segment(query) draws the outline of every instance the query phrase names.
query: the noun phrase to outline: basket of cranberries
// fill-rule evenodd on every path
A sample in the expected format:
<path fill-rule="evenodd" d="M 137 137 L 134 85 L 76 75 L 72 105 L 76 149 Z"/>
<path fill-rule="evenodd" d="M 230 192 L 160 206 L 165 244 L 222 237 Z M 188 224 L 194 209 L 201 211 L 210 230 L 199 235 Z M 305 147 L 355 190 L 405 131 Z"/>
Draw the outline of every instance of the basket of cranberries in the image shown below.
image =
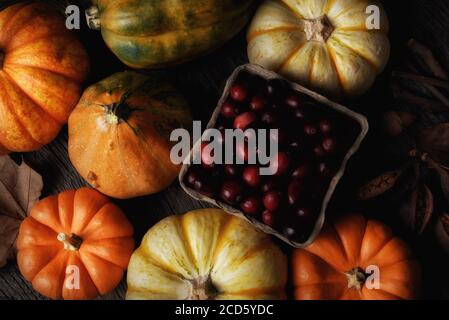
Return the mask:
<path fill-rule="evenodd" d="M 228 80 L 224 92 L 200 141 L 196 142 L 189 156 L 190 162 L 183 165 L 179 177 L 182 188 L 193 198 L 211 203 L 230 213 L 246 219 L 262 231 L 276 236 L 294 247 L 303 247 L 309 245 L 320 231 L 324 222 L 326 208 L 351 156 L 356 152 L 368 132 L 368 123 L 365 117 L 297 84 L 286 81 L 277 74 L 255 65 L 248 64 L 237 68 Z M 235 133 L 243 132 L 243 143 L 237 139 Z M 219 134 L 210 134 L 205 131 L 214 131 Z M 223 149 L 216 149 L 218 144 Z M 215 143 L 213 148 L 207 147 Z"/>

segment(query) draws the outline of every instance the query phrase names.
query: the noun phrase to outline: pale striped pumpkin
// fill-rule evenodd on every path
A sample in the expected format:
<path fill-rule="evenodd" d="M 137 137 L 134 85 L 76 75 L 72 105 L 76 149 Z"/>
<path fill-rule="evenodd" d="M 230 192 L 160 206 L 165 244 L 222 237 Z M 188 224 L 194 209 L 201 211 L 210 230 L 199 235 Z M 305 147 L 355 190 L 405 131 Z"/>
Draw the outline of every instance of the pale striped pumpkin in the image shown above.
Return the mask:
<path fill-rule="evenodd" d="M 260 6 L 250 27 L 248 34 L 248 54 L 250 62 L 261 65 L 267 68 L 278 72 L 292 80 L 333 97 L 350 96 L 357 96 L 362 94 L 371 87 L 376 77 L 384 68 L 388 60 L 390 52 L 390 47 L 387 35 L 389 27 L 387 15 L 378 1 L 368 0 L 267 0 Z M 372 15 L 370 6 L 377 6 L 373 9 L 379 11 L 379 28 L 371 29 Z"/>

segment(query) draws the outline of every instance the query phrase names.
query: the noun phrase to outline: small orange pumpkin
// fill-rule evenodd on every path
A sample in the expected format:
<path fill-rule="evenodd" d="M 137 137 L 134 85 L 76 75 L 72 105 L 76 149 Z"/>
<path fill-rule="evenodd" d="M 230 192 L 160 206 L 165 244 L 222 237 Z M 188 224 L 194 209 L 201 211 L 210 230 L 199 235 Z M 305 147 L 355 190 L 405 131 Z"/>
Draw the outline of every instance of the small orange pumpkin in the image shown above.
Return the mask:
<path fill-rule="evenodd" d="M 0 155 L 12 152 L 23 152 L 35 150 L 50 142 L 56 137 L 62 126 L 66 123 L 70 113 L 78 101 L 81 93 L 81 84 L 87 75 L 89 67 L 88 56 L 81 44 L 76 38 L 65 26 L 64 19 L 50 5 L 35 2 L 33 3 L 21 3 L 8 7 L 0 12 Z"/>
<path fill-rule="evenodd" d="M 121 210 L 106 197 L 95 190 L 85 188 L 68 191 L 44 199 L 33 207 L 29 215 L 21 225 L 17 242 L 18 253 L 17 258 L 19 268 L 23 276 L 32 283 L 35 290 L 44 295 L 53 299 L 93 299 L 99 294 L 103 295 L 114 289 L 121 280 L 123 276 L 134 248 L 133 228 Z"/>
<path fill-rule="evenodd" d="M 296 249 L 292 258 L 293 267 L 294 295 L 297 300 L 333 300 L 337 299 L 352 300 L 413 299 L 417 297 L 420 280 L 420 268 L 416 260 L 413 260 L 411 252 L 404 241 L 394 236 L 387 226 L 377 221 L 365 219 L 362 215 L 350 215 L 326 226 L 313 244 L 304 249 Z M 365 282 L 371 278 L 366 271 L 373 267 L 378 267 L 379 287 L 373 286 L 374 282 L 369 287 Z"/>

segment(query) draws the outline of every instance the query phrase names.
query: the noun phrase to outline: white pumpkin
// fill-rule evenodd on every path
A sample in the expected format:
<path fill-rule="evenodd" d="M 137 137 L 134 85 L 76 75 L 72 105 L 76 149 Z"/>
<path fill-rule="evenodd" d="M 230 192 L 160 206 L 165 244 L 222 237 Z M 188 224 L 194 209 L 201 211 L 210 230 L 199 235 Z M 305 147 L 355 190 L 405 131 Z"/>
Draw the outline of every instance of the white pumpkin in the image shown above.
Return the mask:
<path fill-rule="evenodd" d="M 387 35 L 389 27 L 388 18 L 380 3 L 374 0 L 267 0 L 258 9 L 248 32 L 248 54 L 250 62 L 278 72 L 288 78 L 310 88 L 337 98 L 343 96 L 355 97 L 362 94 L 371 87 L 377 75 L 384 69 L 390 55 L 390 45 Z M 376 27 L 376 16 L 379 22 Z"/>
<path fill-rule="evenodd" d="M 244 220 L 228 214 L 218 209 L 204 209 L 190 212 L 181 216 L 171 216 L 161 221 L 151 228 L 144 237 L 140 247 L 133 253 L 128 268 L 127 280 L 128 286 L 126 299 L 272 299 L 285 298 L 284 288 L 286 283 L 287 271 L 286 257 L 271 241 L 270 237 L 257 230 Z"/>

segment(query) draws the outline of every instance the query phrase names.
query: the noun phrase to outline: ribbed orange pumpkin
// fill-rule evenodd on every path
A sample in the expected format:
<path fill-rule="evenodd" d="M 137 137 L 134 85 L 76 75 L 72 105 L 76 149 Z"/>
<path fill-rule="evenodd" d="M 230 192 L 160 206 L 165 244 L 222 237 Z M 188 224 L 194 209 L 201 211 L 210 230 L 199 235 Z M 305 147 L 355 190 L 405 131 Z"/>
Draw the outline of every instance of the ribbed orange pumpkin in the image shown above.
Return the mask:
<path fill-rule="evenodd" d="M 34 206 L 29 216 L 21 225 L 17 242 L 18 253 L 17 258 L 20 271 L 27 280 L 32 282 L 34 289 L 44 295 L 53 299 L 93 299 L 99 294 L 103 295 L 114 289 L 122 278 L 126 269 L 134 247 L 133 228 L 120 209 L 109 201 L 107 197 L 92 189 L 84 189 L 68 191 L 46 198 Z M 76 279 L 75 268 L 79 273 L 78 284 Z"/>
<path fill-rule="evenodd" d="M 295 298 L 299 300 L 307 300 L 311 299 L 324 300 L 334 299 L 351 300 L 412 299 L 417 297 L 420 281 L 420 268 L 416 260 L 413 260 L 411 252 L 405 243 L 399 238 L 394 236 L 387 226 L 377 221 L 367 220 L 362 215 L 350 215 L 326 226 L 313 244 L 306 248 L 296 250 L 293 255 L 293 278 L 295 289 Z M 378 267 L 379 284 L 378 288 L 366 285 L 366 281 L 372 284 L 367 273 L 369 267 Z"/>
<path fill-rule="evenodd" d="M 71 111 L 78 101 L 81 93 L 81 84 L 87 75 L 89 67 L 88 56 L 81 44 L 76 38 L 65 26 L 64 19 L 51 6 L 41 3 L 21 3 L 9 7 L 0 12 L 0 154 L 5 154 L 9 152 L 22 152 L 36 150 L 53 140 L 66 122 Z"/>

